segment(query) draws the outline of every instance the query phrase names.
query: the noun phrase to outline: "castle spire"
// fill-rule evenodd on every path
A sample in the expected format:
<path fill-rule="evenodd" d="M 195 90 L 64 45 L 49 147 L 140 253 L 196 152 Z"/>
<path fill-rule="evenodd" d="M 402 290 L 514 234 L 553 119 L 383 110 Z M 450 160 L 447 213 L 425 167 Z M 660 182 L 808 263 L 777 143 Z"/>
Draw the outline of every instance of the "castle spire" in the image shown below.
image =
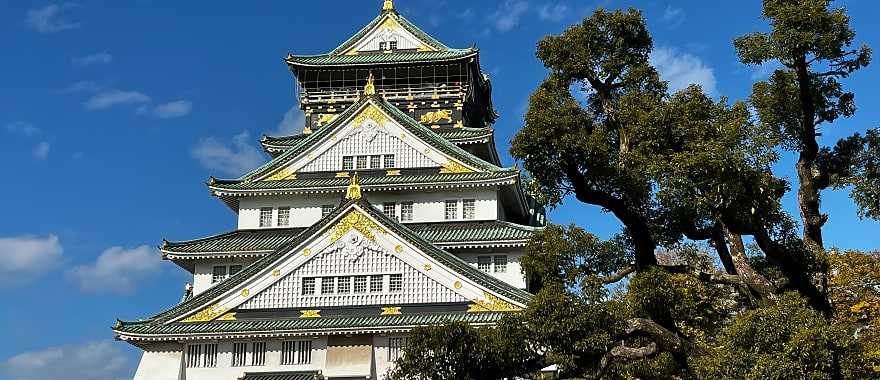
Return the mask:
<path fill-rule="evenodd" d="M 346 199 L 353 200 L 357 200 L 361 199 L 361 189 L 359 183 L 359 177 L 356 171 L 350 179 L 350 183 L 347 189 L 346 194 Z"/>
<path fill-rule="evenodd" d="M 393 10 L 394 8 L 393 4 L 393 0 L 384 0 L 382 10 L 385 11 Z"/>

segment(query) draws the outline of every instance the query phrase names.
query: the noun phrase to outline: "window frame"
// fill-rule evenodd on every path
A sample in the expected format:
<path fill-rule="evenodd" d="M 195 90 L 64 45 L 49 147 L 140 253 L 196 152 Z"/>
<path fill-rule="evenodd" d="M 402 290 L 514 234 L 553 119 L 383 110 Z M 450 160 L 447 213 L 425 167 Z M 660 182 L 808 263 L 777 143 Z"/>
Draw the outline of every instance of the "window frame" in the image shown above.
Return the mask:
<path fill-rule="evenodd" d="M 383 168 L 392 168 L 396 167 L 396 161 L 395 154 L 384 154 L 383 157 Z"/>
<path fill-rule="evenodd" d="M 409 222 L 413 221 L 414 215 L 414 202 L 410 201 L 400 202 L 400 222 Z"/>
<path fill-rule="evenodd" d="M 489 255 L 481 255 L 477 257 L 477 269 L 486 273 L 492 273 L 493 256 Z M 485 270 L 483 267 L 485 264 Z"/>
<path fill-rule="evenodd" d="M 291 207 L 284 206 L 286 207 L 278 207 L 276 213 L 276 225 L 279 227 L 286 227 L 290 226 L 291 218 L 290 219 L 291 213 Z M 281 218 L 283 214 L 284 218 Z"/>
<path fill-rule="evenodd" d="M 382 206 L 382 212 L 387 216 L 395 220 L 399 220 L 398 216 L 397 215 L 397 203 L 395 202 L 383 202 L 381 206 Z"/>
<path fill-rule="evenodd" d="M 346 171 L 347 170 L 354 170 L 354 156 L 343 156 L 342 159 L 342 170 Z"/>
<path fill-rule="evenodd" d="M 274 216 L 274 208 L 270 207 L 261 207 L 259 213 L 259 228 L 265 228 L 272 227 L 272 224 Z"/>
<path fill-rule="evenodd" d="M 316 294 L 316 277 L 303 277 L 301 283 L 301 290 L 300 295 L 305 296 L 312 296 Z"/>
<path fill-rule="evenodd" d="M 389 274 L 388 287 L 388 293 L 399 293 L 403 291 L 403 275 L 400 273 L 396 273 L 392 274 Z"/>
<path fill-rule="evenodd" d="M 476 203 L 475 199 L 462 199 L 462 219 L 467 220 L 472 220 L 476 219 Z"/>
<path fill-rule="evenodd" d="M 507 269 L 509 261 L 508 259 L 508 255 L 493 255 L 492 258 L 492 273 L 507 273 Z M 499 259 L 503 259 L 503 263 L 499 263 Z"/>
<path fill-rule="evenodd" d="M 457 199 L 453 200 L 448 199 L 444 201 L 444 220 L 458 220 L 458 208 L 459 202 Z M 452 214 L 450 218 L 450 210 Z"/>

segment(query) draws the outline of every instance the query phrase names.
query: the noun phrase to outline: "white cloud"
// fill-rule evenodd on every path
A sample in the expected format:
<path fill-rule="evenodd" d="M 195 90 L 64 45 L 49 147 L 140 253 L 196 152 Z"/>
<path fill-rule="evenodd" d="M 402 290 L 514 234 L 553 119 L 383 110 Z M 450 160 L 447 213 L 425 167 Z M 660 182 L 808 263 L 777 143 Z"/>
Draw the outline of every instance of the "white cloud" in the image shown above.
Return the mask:
<path fill-rule="evenodd" d="M 248 131 L 245 131 L 233 137 L 231 143 L 228 145 L 214 137 L 201 138 L 191 152 L 191 155 L 199 161 L 202 166 L 210 170 L 216 171 L 220 174 L 232 176 L 239 176 L 255 168 L 264 162 L 264 158 L 260 151 L 252 145 L 251 137 Z"/>
<path fill-rule="evenodd" d="M 685 88 L 691 84 L 696 84 L 702 86 L 703 90 L 710 95 L 714 95 L 718 93 L 716 86 L 716 80 L 713 69 L 705 64 L 699 57 L 690 54 L 677 51 L 671 48 L 656 48 L 652 53 L 650 57 L 650 62 L 658 71 L 662 79 L 668 81 L 670 90 L 674 92 Z"/>
<path fill-rule="evenodd" d="M 65 30 L 78 28 L 82 25 L 79 23 L 71 22 L 62 17 L 61 13 L 74 6 L 69 4 L 62 5 L 50 4 L 43 7 L 31 9 L 27 12 L 26 23 L 30 28 L 40 33 L 53 33 Z"/>
<path fill-rule="evenodd" d="M 138 111 L 139 114 L 143 114 L 150 115 L 157 118 L 164 119 L 168 119 L 182 117 L 190 113 L 192 109 L 192 102 L 188 100 L 177 100 L 152 107 L 146 106 L 142 106 Z"/>
<path fill-rule="evenodd" d="M 74 58 L 72 59 L 72 63 L 77 66 L 82 66 L 80 67 L 95 65 L 104 64 L 108 64 L 112 62 L 113 56 L 106 51 L 102 51 L 97 53 Z"/>
<path fill-rule="evenodd" d="M 44 141 L 37 144 L 34 149 L 34 157 L 40 160 L 47 160 L 50 149 L 50 144 Z"/>
<path fill-rule="evenodd" d="M 81 380 L 115 380 L 130 379 L 133 375 L 133 367 L 129 359 L 118 345 L 123 344 L 110 341 L 100 341 L 81 344 L 48 348 L 43 350 L 22 353 L 11 357 L 0 364 L 0 373 L 4 374 L 3 378 L 10 380 L 76 379 Z"/>
<path fill-rule="evenodd" d="M 40 275 L 53 270 L 60 260 L 63 253 L 63 248 L 57 236 L 51 235 L 40 237 L 25 235 L 10 237 L 0 237 L 0 286 L 16 284 L 30 280 Z"/>
<path fill-rule="evenodd" d="M 752 70 L 750 77 L 753 81 L 761 80 L 765 80 L 778 69 L 782 68 L 782 65 L 777 61 L 767 61 L 762 64 L 751 66 Z"/>
<path fill-rule="evenodd" d="M 160 270 L 161 258 L 156 249 L 148 246 L 144 245 L 130 249 L 114 246 L 103 251 L 94 264 L 77 266 L 69 270 L 67 274 L 73 281 L 77 283 L 82 291 L 88 293 L 100 293 L 129 294 L 134 292 L 139 282 L 148 278 Z"/>
<path fill-rule="evenodd" d="M 568 6 L 560 3 L 552 6 L 548 4 L 543 6 L 538 9 L 538 14 L 541 20 L 553 21 L 558 22 L 565 18 L 569 10 Z"/>
<path fill-rule="evenodd" d="M 42 130 L 30 123 L 22 121 L 17 121 L 4 125 L 4 130 L 10 133 L 22 135 L 28 137 L 32 137 L 41 134 Z"/>
<path fill-rule="evenodd" d="M 506 32 L 517 26 L 524 13 L 529 9 L 529 5 L 526 1 L 518 0 L 506 0 L 498 9 L 490 15 L 488 19 L 494 28 L 501 32 Z"/>
<path fill-rule="evenodd" d="M 303 112 L 299 107 L 295 105 L 288 110 L 284 115 L 276 130 L 270 134 L 274 136 L 284 136 L 302 133 L 305 125 L 305 116 Z"/>
<path fill-rule="evenodd" d="M 148 103 L 152 100 L 149 96 L 137 91 L 126 91 L 114 89 L 101 91 L 88 98 L 84 104 L 85 109 L 90 111 L 106 109 L 117 105 L 136 104 Z"/>
<path fill-rule="evenodd" d="M 683 9 L 675 7 L 669 5 L 665 10 L 662 19 L 667 25 L 670 29 L 674 29 L 681 25 L 685 21 L 686 15 Z"/>

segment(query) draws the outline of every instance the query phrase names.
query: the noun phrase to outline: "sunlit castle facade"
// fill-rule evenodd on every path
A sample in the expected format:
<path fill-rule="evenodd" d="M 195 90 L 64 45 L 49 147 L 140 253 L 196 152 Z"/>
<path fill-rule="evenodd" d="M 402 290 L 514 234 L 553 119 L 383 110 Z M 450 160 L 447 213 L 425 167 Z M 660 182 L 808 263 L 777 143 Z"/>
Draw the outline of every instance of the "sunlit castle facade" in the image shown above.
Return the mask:
<path fill-rule="evenodd" d="M 378 17 L 330 53 L 319 55 L 288 55 L 285 60 L 296 79 L 296 92 L 306 118 L 303 134 L 262 138 L 264 149 L 274 158 L 238 179 L 213 179 L 207 184 L 211 192 L 238 215 L 238 229 L 203 238 L 161 244 L 162 256 L 194 276 L 181 303 L 140 321 L 118 321 L 113 330 L 118 338 L 144 350 L 134 379 L 288 380 L 297 379 L 383 379 L 405 347 L 408 333 L 413 327 L 458 320 L 477 326 L 493 325 L 506 313 L 523 309 L 529 300 L 528 280 L 519 267 L 529 237 L 544 224 L 544 212 L 524 190 L 519 169 L 501 167 L 494 143 L 492 124 L 495 119 L 488 77 L 481 72 L 478 49 L 451 49 L 419 29 L 395 11 L 392 1 L 386 0 Z"/>

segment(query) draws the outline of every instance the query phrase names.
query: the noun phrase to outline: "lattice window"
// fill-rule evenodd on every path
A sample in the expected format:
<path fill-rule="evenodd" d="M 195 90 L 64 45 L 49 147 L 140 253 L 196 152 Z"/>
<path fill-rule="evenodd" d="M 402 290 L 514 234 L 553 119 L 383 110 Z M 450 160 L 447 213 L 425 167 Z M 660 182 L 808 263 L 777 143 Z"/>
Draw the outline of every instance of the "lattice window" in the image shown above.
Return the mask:
<path fill-rule="evenodd" d="M 186 364 L 187 368 L 216 367 L 217 361 L 217 344 L 193 344 L 187 346 Z"/>
<path fill-rule="evenodd" d="M 242 265 L 230 265 L 228 270 L 230 278 L 232 276 L 233 276 L 242 270 Z"/>
<path fill-rule="evenodd" d="M 288 226 L 290 225 L 290 207 L 279 207 L 277 217 L 277 224 L 279 227 Z"/>
<path fill-rule="evenodd" d="M 409 202 L 401 202 L 400 209 L 400 221 L 413 221 L 413 202 Z"/>
<path fill-rule="evenodd" d="M 478 262 L 478 269 L 485 272 L 490 272 L 491 270 L 492 258 L 491 256 L 478 256 L 477 260 Z"/>
<path fill-rule="evenodd" d="M 321 213 L 322 217 L 326 217 L 328 215 L 333 211 L 335 207 L 332 205 L 322 205 L 321 208 Z"/>
<path fill-rule="evenodd" d="M 475 219 L 476 215 L 475 214 L 475 199 L 465 199 L 462 201 L 463 215 L 463 219 Z"/>
<path fill-rule="evenodd" d="M 407 340 L 407 337 L 389 337 L 388 354 L 388 361 L 391 362 L 396 360 L 402 357 Z"/>
<path fill-rule="evenodd" d="M 383 51 L 387 49 L 387 42 L 385 41 L 380 41 L 378 44 L 379 50 Z"/>
<path fill-rule="evenodd" d="M 370 278 L 370 292 L 373 293 L 377 293 L 382 292 L 383 288 L 383 275 L 371 275 Z"/>
<path fill-rule="evenodd" d="M 252 347 L 251 354 L 251 366 L 261 366 L 265 365 L 266 359 L 266 350 L 267 342 L 253 342 L 251 346 Z"/>
<path fill-rule="evenodd" d="M 331 294 L 335 293 L 336 287 L 336 277 L 321 277 L 321 294 Z"/>
<path fill-rule="evenodd" d="M 354 166 L 353 162 L 354 158 L 353 156 L 343 156 L 342 159 L 342 170 L 351 170 L 355 167 Z"/>
<path fill-rule="evenodd" d="M 259 227 L 271 227 L 273 210 L 272 208 L 261 208 L 260 211 L 260 216 Z"/>
<path fill-rule="evenodd" d="M 246 366 L 246 361 L 247 343 L 233 343 L 232 362 L 231 366 L 235 367 Z"/>
<path fill-rule="evenodd" d="M 363 155 L 365 156 L 357 156 L 356 167 L 358 169 L 366 169 L 367 167 L 368 160 L 368 156 Z"/>
<path fill-rule="evenodd" d="M 403 274 L 390 274 L 389 277 L 389 292 L 401 292 L 403 288 Z"/>
<path fill-rule="evenodd" d="M 458 200 L 445 200 L 445 220 L 454 220 L 458 219 Z"/>
<path fill-rule="evenodd" d="M 302 278 L 302 295 L 314 295 L 315 293 L 315 280 L 317 280 L 313 277 Z"/>
<path fill-rule="evenodd" d="M 215 266 L 213 267 L 212 276 L 212 284 L 215 283 L 222 281 L 227 277 L 227 267 L 225 266 Z"/>
<path fill-rule="evenodd" d="M 508 263 L 507 255 L 497 255 L 495 256 L 494 257 L 494 272 L 497 273 L 505 273 L 507 270 L 507 261 Z"/>
<path fill-rule="evenodd" d="M 309 340 L 302 340 L 298 341 L 286 341 L 282 342 L 281 363 L 283 365 L 294 365 L 311 364 L 311 356 L 312 342 Z"/>
<path fill-rule="evenodd" d="M 370 168 L 372 169 L 381 168 L 382 155 L 371 155 L 370 158 Z"/>
<path fill-rule="evenodd" d="M 389 217 L 393 219 L 397 219 L 396 212 L 396 203 L 392 202 L 386 202 L 382 204 L 382 209 L 384 214 Z"/>
<path fill-rule="evenodd" d="M 391 168 L 395 167 L 395 155 L 393 154 L 387 154 L 385 155 L 384 156 L 384 168 Z"/>
<path fill-rule="evenodd" d="M 340 276 L 342 277 L 337 277 L 337 289 L 338 293 L 342 294 L 346 294 L 350 293 L 351 289 L 351 277 L 349 276 Z"/>
<path fill-rule="evenodd" d="M 355 276 L 354 279 L 354 293 L 366 293 L 367 289 L 367 276 Z"/>
<path fill-rule="evenodd" d="M 388 41 L 389 47 L 388 49 L 391 50 L 396 50 L 398 45 L 398 41 L 394 40 L 390 41 Z"/>

